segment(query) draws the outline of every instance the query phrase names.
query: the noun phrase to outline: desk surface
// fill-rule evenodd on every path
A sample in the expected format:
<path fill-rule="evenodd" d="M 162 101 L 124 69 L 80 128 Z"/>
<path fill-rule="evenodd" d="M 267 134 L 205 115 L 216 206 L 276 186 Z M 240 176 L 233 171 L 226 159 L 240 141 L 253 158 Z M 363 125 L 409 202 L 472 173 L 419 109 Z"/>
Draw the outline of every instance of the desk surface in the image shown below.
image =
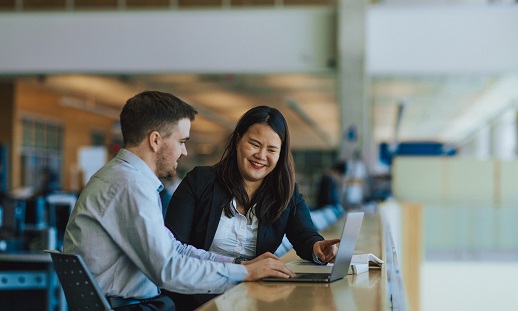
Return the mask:
<path fill-rule="evenodd" d="M 42 251 L 16 251 L 14 252 L 10 252 L 0 253 L 0 262 L 22 262 L 43 263 L 53 263 L 49 254 Z"/>
<path fill-rule="evenodd" d="M 358 275 L 349 275 L 345 278 L 329 284 L 309 283 L 299 283 L 245 282 L 238 285 L 199 308 L 198 310 L 208 311 L 215 310 L 267 310 L 271 311 L 280 310 L 341 310 L 384 311 L 389 309 L 386 291 L 387 286 L 385 267 L 380 270 L 374 270 Z M 380 218 L 378 214 L 366 214 L 362 226 L 355 253 L 372 253 L 383 259 L 382 236 Z M 345 218 L 341 218 L 338 222 L 322 231 L 321 233 L 326 239 L 335 238 L 340 236 Z M 299 259 L 293 250 L 281 258 L 286 262 Z"/>

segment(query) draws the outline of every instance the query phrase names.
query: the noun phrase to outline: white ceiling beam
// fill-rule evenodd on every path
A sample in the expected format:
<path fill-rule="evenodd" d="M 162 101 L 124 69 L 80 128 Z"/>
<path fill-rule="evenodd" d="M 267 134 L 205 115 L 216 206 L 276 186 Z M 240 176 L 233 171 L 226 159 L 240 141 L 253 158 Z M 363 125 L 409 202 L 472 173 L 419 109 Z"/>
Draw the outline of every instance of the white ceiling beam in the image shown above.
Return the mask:
<path fill-rule="evenodd" d="M 457 5 L 445 4 L 432 6 L 416 5 L 399 6 L 379 5 L 372 6 L 368 11 L 367 50 L 367 70 L 372 75 L 410 75 L 465 74 L 487 74 L 506 73 L 518 70 L 518 43 L 516 32 L 518 28 L 518 6 L 514 4 L 504 5 Z"/>
<path fill-rule="evenodd" d="M 491 124 L 493 121 L 511 111 L 515 111 L 518 107 L 518 75 L 509 75 L 501 78 L 482 94 L 477 97 L 463 109 L 462 113 L 452 120 L 439 134 L 440 140 L 457 143 L 461 145 L 477 131 Z"/>
<path fill-rule="evenodd" d="M 253 73 L 306 72 L 327 72 L 334 59 L 333 23 L 335 14 L 332 8 L 296 8 L 290 9 L 268 8 L 270 9 L 129 11 L 119 12 L 66 12 L 0 13 L 0 70 L 1 74 L 52 73 L 123 73 L 128 74 L 151 73 Z"/>

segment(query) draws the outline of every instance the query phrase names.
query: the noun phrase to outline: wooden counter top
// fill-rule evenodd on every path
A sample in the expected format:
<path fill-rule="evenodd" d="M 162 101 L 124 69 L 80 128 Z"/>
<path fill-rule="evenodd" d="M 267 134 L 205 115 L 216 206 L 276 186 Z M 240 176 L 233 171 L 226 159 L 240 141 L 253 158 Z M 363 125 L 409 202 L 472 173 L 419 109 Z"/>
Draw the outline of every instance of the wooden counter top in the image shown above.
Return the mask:
<path fill-rule="evenodd" d="M 374 270 L 358 275 L 349 275 L 345 278 L 328 284 L 321 283 L 245 282 L 238 285 L 198 309 L 203 311 L 216 310 L 266 310 L 271 311 L 280 310 L 285 311 L 294 310 L 298 311 L 307 310 L 342 310 L 383 311 L 391 309 L 387 294 L 387 281 L 385 267 L 381 269 Z M 383 233 L 379 214 L 365 214 L 365 215 L 355 253 L 372 253 L 384 260 Z M 334 224 L 323 230 L 321 234 L 327 239 L 340 237 L 345 218 L 342 218 Z M 280 259 L 286 262 L 299 259 L 296 253 L 292 250 Z"/>

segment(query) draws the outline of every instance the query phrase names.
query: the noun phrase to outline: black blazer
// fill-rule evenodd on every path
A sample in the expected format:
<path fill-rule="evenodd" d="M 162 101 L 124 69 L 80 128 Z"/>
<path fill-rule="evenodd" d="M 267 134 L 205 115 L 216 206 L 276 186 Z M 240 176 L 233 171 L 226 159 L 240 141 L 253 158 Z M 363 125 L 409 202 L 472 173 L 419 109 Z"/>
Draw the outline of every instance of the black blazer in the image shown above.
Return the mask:
<path fill-rule="evenodd" d="M 177 188 L 169 204 L 165 219 L 165 223 L 177 239 L 184 243 L 190 244 L 201 249 L 209 250 L 215 235 L 223 209 L 223 203 L 229 194 L 217 179 L 213 167 L 203 166 L 198 166 L 188 173 Z M 285 233 L 300 258 L 312 261 L 313 243 L 324 239 L 317 231 L 311 219 L 310 213 L 305 201 L 296 186 L 289 205 L 276 222 L 271 225 L 259 222 L 256 246 L 256 256 L 268 251 L 274 253 L 280 245 Z"/>

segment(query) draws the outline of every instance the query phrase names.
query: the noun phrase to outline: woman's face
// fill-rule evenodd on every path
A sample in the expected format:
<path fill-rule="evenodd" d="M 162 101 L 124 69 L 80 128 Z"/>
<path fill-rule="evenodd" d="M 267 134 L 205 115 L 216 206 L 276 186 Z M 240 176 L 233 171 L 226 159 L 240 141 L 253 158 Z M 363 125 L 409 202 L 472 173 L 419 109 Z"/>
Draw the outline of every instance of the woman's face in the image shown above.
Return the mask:
<path fill-rule="evenodd" d="M 239 140 L 237 144 L 237 156 L 238 166 L 241 176 L 246 184 L 260 182 L 276 167 L 280 155 L 282 142 L 279 136 L 268 124 L 258 123 L 249 127 L 248 129 Z"/>

